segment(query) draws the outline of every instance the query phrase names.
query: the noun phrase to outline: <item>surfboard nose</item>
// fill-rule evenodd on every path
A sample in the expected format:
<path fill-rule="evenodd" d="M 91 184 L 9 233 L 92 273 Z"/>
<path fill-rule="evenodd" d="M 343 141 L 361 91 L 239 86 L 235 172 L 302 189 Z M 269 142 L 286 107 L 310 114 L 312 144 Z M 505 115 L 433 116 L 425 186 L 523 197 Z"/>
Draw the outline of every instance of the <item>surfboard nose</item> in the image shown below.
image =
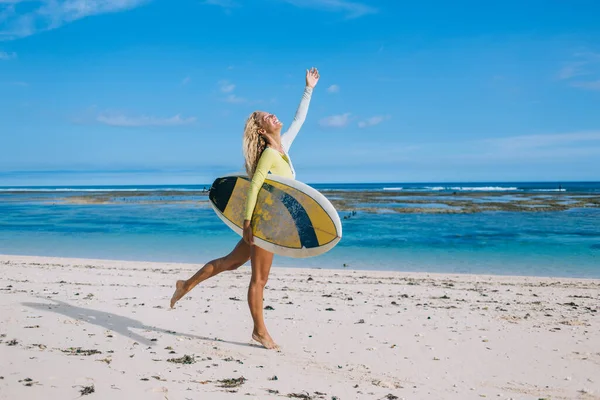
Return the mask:
<path fill-rule="evenodd" d="M 226 177 L 224 178 L 217 178 L 213 183 L 209 191 L 209 199 L 217 208 L 220 212 L 224 212 L 226 208 L 232 193 L 236 184 L 237 178 L 233 177 Z"/>

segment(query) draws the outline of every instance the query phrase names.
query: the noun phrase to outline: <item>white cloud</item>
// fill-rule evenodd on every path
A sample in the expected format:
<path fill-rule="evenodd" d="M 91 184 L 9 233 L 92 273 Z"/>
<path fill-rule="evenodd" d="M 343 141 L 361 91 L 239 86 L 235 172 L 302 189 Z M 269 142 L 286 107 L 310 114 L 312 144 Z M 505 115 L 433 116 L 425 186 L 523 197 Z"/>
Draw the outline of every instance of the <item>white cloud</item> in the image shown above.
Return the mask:
<path fill-rule="evenodd" d="M 330 93 L 338 93 L 340 91 L 340 87 L 338 85 L 334 84 L 327 88 L 327 92 Z"/>
<path fill-rule="evenodd" d="M 245 103 L 247 100 L 233 93 L 236 87 L 236 85 L 227 80 L 222 80 L 218 82 L 219 89 L 222 93 L 229 94 L 224 98 L 222 99 L 223 101 L 234 104 Z"/>
<path fill-rule="evenodd" d="M 600 156 L 600 131 L 590 131 L 586 132 L 578 132 L 551 134 L 524 135 L 459 142 L 440 143 L 428 149 L 429 154 L 433 152 L 450 161 L 463 163 L 482 164 L 504 163 L 506 162 L 519 163 L 525 160 L 550 163 L 565 162 L 573 163 L 587 157 Z M 570 168 L 569 163 L 564 166 Z"/>
<path fill-rule="evenodd" d="M 223 80 L 219 81 L 219 84 L 221 92 L 225 93 L 229 93 L 233 92 L 236 86 L 230 82 L 226 80 Z"/>
<path fill-rule="evenodd" d="M 405 132 L 401 133 L 391 131 L 387 133 L 390 138 L 384 146 L 371 140 L 368 135 L 363 135 L 348 143 L 344 142 L 340 143 L 340 151 L 347 155 L 348 160 L 356 160 L 366 157 L 365 162 L 376 164 L 388 163 L 392 165 L 409 164 L 416 170 L 421 166 L 428 168 L 435 163 L 441 172 L 452 174 L 453 168 L 466 167 L 476 172 L 479 168 L 492 167 L 492 169 L 481 170 L 482 181 L 492 179 L 483 177 L 495 169 L 513 169 L 524 176 L 531 172 L 516 166 L 526 164 L 537 166 L 537 172 L 550 176 L 560 169 L 575 176 L 584 173 L 588 176 L 593 175 L 594 167 L 579 172 L 576 164 L 583 162 L 597 166 L 600 159 L 600 131 L 560 133 L 556 134 L 521 135 L 483 139 L 457 140 L 449 137 L 446 141 L 437 142 L 421 141 L 419 132 Z M 558 168 L 551 173 L 546 167 Z M 371 157 L 377 152 L 377 158 Z M 456 182 L 452 178 L 444 179 Z"/>
<path fill-rule="evenodd" d="M 0 1 L 0 25 L 5 21 L 7 20 L 15 14 L 15 6 L 10 4 L 6 6 L 2 6 Z M 1 32 L 3 31 L 0 31 L 0 38 L 2 38 Z"/>
<path fill-rule="evenodd" d="M 568 170 L 574 168 L 572 164 L 586 158 L 590 160 L 600 160 L 600 131 L 578 132 L 511 136 L 471 140 L 450 140 L 442 142 L 417 142 L 418 134 L 402 135 L 403 138 L 393 139 L 383 147 L 379 144 L 377 162 L 396 162 L 400 160 L 413 163 L 426 164 L 433 162 L 439 163 L 449 168 L 456 165 L 485 166 L 498 165 L 509 166 L 521 163 L 550 163 L 554 165 L 559 162 Z M 355 158 L 373 153 L 373 144 L 362 142 L 349 151 L 350 156 Z"/>
<path fill-rule="evenodd" d="M 324 127 L 343 127 L 347 125 L 349 121 L 351 113 L 345 113 L 338 115 L 334 115 L 323 118 L 319 121 L 319 124 Z"/>
<path fill-rule="evenodd" d="M 584 75 L 587 73 L 582 68 L 588 63 L 584 62 L 574 62 L 566 65 L 559 71 L 558 76 L 559 79 L 564 80 L 569 79 L 576 76 Z"/>
<path fill-rule="evenodd" d="M 556 146 L 564 147 L 574 144 L 578 144 L 590 142 L 600 141 L 600 131 L 590 131 L 586 132 L 578 132 L 558 134 L 547 134 L 525 135 L 501 138 L 484 139 L 480 142 L 486 145 L 490 145 L 495 149 L 499 151 L 505 151 L 510 152 L 546 148 Z"/>
<path fill-rule="evenodd" d="M 190 83 L 191 82 L 191 78 L 189 76 L 185 77 L 182 81 L 181 84 L 185 86 L 186 85 Z"/>
<path fill-rule="evenodd" d="M 598 53 L 591 51 L 582 51 L 584 52 L 579 52 L 574 54 L 575 57 L 578 57 L 583 58 L 587 60 L 594 61 L 600 61 L 600 53 Z"/>
<path fill-rule="evenodd" d="M 344 0 L 282 0 L 293 5 L 300 7 L 318 9 L 327 11 L 344 13 L 347 18 L 357 18 L 366 15 L 376 13 L 377 9 L 361 3 Z"/>
<path fill-rule="evenodd" d="M 600 53 L 596 53 L 588 51 L 584 52 L 580 52 L 573 55 L 574 60 L 564 65 L 562 69 L 560 69 L 557 75 L 558 79 L 563 80 L 568 80 L 571 87 L 587 90 L 600 91 L 600 80 L 593 80 L 596 76 L 600 75 Z M 573 78 L 579 77 L 589 75 L 592 80 L 582 81 L 583 80 L 574 81 Z"/>
<path fill-rule="evenodd" d="M 11 40 L 32 35 L 38 32 L 52 30 L 79 19 L 95 15 L 131 10 L 152 0 L 64 0 L 60 1 L 52 0 L 23 0 L 35 6 L 30 11 L 23 13 L 17 13 L 12 10 L 8 15 L 4 15 L 3 29 L 0 33 L 0 40 Z M 7 3 L 17 3 L 20 1 L 10 1 Z"/>
<path fill-rule="evenodd" d="M 380 115 L 378 116 L 374 116 L 362 121 L 358 122 L 358 126 L 361 128 L 377 125 L 386 120 L 390 118 L 390 116 L 385 115 Z"/>
<path fill-rule="evenodd" d="M 234 103 L 234 104 L 247 102 L 246 101 L 246 99 L 238 96 L 234 94 L 230 94 L 223 100 L 229 103 Z"/>
<path fill-rule="evenodd" d="M 143 115 L 141 116 L 127 116 L 123 114 L 112 113 L 110 114 L 101 114 L 97 116 L 96 121 L 100 123 L 112 126 L 125 127 L 141 127 L 164 126 L 173 126 L 188 125 L 194 123 L 197 119 L 194 117 L 185 118 L 178 114 L 172 117 L 164 118 Z"/>
<path fill-rule="evenodd" d="M 0 60 L 9 60 L 17 58 L 17 54 L 14 52 L 11 53 L 7 52 L 0 51 Z"/>
<path fill-rule="evenodd" d="M 597 81 L 589 81 L 573 82 L 570 86 L 574 87 L 587 90 L 600 91 L 600 80 L 595 80 Z"/>

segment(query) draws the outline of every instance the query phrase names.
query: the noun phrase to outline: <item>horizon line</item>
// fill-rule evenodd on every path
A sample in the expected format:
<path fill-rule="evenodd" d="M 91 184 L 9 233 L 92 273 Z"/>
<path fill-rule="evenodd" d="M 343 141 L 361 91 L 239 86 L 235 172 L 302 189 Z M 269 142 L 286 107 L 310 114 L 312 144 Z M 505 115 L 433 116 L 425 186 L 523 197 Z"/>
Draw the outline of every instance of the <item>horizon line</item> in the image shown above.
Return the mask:
<path fill-rule="evenodd" d="M 515 184 L 538 183 L 553 183 L 558 184 L 581 183 L 596 183 L 600 184 L 600 180 L 527 180 L 523 181 L 416 181 L 412 182 L 386 181 L 372 181 L 352 182 L 348 181 L 342 182 L 302 182 L 308 185 L 334 185 L 357 184 L 401 185 L 404 184 L 412 185 L 417 184 Z M 12 188 L 46 188 L 50 187 L 57 188 L 99 187 L 125 187 L 132 186 L 141 187 L 164 186 L 211 186 L 213 183 L 181 183 L 171 184 L 167 183 L 145 184 L 124 184 L 97 184 L 83 185 L 79 184 L 73 185 L 0 185 L 1 189 Z"/>

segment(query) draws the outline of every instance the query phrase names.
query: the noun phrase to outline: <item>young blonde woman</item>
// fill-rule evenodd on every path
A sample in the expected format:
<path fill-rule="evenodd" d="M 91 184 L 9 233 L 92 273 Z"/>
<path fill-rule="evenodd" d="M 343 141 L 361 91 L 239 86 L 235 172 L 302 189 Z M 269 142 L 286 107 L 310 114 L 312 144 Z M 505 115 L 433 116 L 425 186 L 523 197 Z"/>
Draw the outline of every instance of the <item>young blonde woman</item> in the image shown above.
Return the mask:
<path fill-rule="evenodd" d="M 268 173 L 295 179 L 295 171 L 288 152 L 306 117 L 313 90 L 320 77 L 316 67 L 306 71 L 306 84 L 301 102 L 291 125 L 285 133 L 281 134 L 282 124 L 275 115 L 260 111 L 253 112 L 247 120 L 244 128 L 243 145 L 246 172 L 252 180 L 249 189 L 246 203 L 243 239 L 239 241 L 231 253 L 223 257 L 210 261 L 188 280 L 180 280 L 176 282 L 176 289 L 171 300 L 171 307 L 187 293 L 199 283 L 222 272 L 234 270 L 251 260 L 252 272 L 248 293 L 248 302 L 254 325 L 252 338 L 268 349 L 279 349 L 278 345 L 272 339 L 265 325 L 263 314 L 263 292 L 269 276 L 274 254 L 254 245 L 251 221 L 258 193 Z"/>

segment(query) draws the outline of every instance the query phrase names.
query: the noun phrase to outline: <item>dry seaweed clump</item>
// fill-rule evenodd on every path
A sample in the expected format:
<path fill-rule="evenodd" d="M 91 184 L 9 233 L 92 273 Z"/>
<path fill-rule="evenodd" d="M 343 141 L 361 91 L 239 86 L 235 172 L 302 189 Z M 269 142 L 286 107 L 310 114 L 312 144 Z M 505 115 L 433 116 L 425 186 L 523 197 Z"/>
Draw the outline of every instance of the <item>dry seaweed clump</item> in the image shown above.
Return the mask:
<path fill-rule="evenodd" d="M 220 385 L 219 386 L 223 388 L 233 388 L 238 387 L 245 383 L 246 379 L 242 376 L 238 378 L 230 378 L 217 381 Z"/>
<path fill-rule="evenodd" d="M 184 355 L 183 357 L 177 358 L 173 358 L 166 360 L 169 362 L 181 364 L 192 364 L 196 362 L 195 358 L 194 356 Z"/>
<path fill-rule="evenodd" d="M 65 353 L 69 355 L 79 355 L 88 356 L 97 354 L 101 354 L 101 351 L 100 351 L 96 349 L 82 350 L 81 346 L 76 348 L 74 347 L 68 347 L 70 348 L 60 350 L 64 353 Z"/>
<path fill-rule="evenodd" d="M 311 400 L 322 399 L 326 398 L 327 394 L 326 393 L 318 392 L 319 391 L 314 392 L 314 396 L 307 392 L 305 391 L 301 393 L 288 393 L 286 397 L 291 398 L 307 400 Z M 331 399 L 334 400 L 339 400 L 337 396 L 332 396 Z"/>

